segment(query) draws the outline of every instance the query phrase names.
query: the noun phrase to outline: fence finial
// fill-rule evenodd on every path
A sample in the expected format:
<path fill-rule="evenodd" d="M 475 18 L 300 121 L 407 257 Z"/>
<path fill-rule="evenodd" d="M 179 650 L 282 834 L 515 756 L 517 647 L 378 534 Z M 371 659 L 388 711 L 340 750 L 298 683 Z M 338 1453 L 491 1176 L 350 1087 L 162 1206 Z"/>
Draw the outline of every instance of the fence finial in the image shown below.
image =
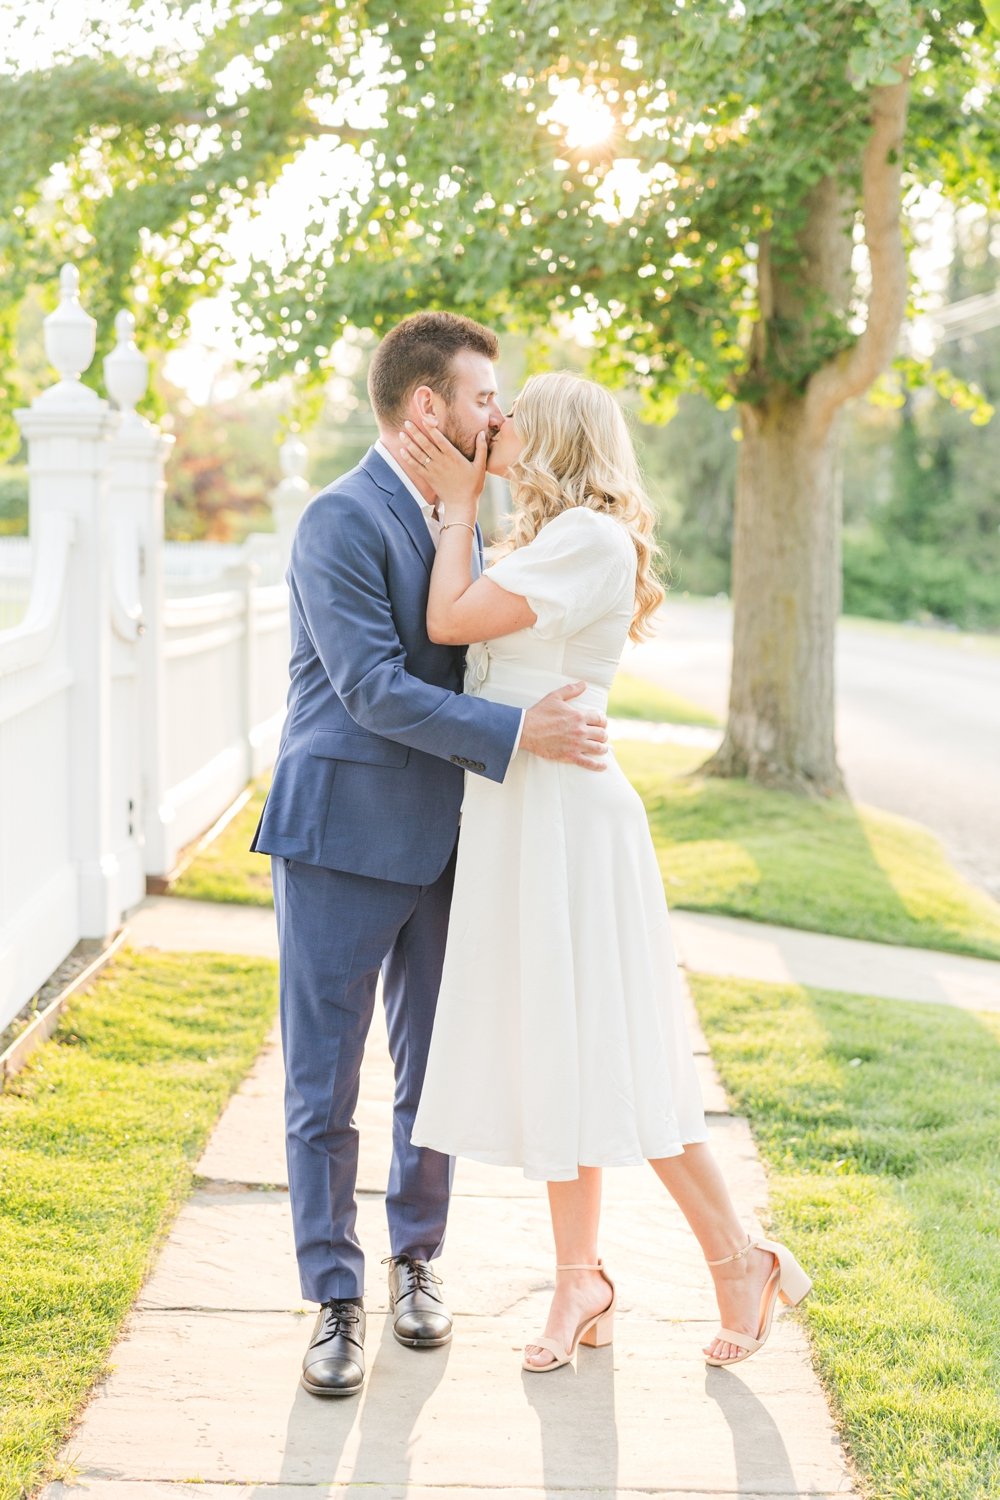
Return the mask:
<path fill-rule="evenodd" d="M 296 525 L 310 497 L 310 486 L 305 476 L 309 456 L 307 446 L 298 436 L 290 435 L 281 446 L 279 456 L 283 477 L 273 493 L 272 505 L 279 542 L 284 561 L 287 562 Z"/>
<path fill-rule="evenodd" d="M 115 347 L 104 359 L 104 374 L 106 387 L 115 405 L 126 415 L 131 415 L 147 389 L 149 372 L 147 360 L 135 343 L 135 320 L 131 312 L 123 309 L 116 315 L 115 324 L 117 339 Z"/>
<path fill-rule="evenodd" d="M 92 405 L 101 399 L 91 390 L 82 384 L 79 377 L 89 367 L 94 355 L 96 344 L 96 321 L 81 308 L 79 297 L 79 273 L 73 265 L 65 264 L 60 271 L 61 298 L 58 308 L 44 320 L 44 339 L 47 358 L 60 375 L 59 381 L 43 393 L 39 400 L 51 405 Z"/>
<path fill-rule="evenodd" d="M 279 459 L 283 474 L 286 478 L 304 478 L 308 460 L 308 450 L 304 442 L 296 436 L 290 436 L 282 445 L 279 452 Z"/>

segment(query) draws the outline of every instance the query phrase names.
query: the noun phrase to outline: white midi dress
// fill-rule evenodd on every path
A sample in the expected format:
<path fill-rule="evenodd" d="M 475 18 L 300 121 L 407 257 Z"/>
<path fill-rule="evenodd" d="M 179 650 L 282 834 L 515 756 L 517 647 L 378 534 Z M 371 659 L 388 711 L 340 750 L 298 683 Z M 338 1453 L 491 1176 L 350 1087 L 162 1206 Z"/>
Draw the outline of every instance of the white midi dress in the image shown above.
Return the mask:
<path fill-rule="evenodd" d="M 610 1167 L 679 1154 L 685 1144 L 707 1139 L 702 1102 L 682 1006 L 661 876 L 641 801 L 610 752 L 603 774 L 517 752 L 502 784 L 467 774 L 447 947 L 424 1085 L 412 1135 L 413 1144 L 487 1163 L 521 1167 L 528 1179 L 574 1180 L 580 1165 Z M 604 708 L 633 614 L 636 558 L 633 542 L 619 521 L 581 506 L 549 521 L 533 541 L 492 565 L 486 577 L 527 599 L 538 620 L 532 627 L 470 649 L 466 688 L 496 702 L 528 707 L 554 688 L 580 679 L 589 686 L 575 702 Z"/>

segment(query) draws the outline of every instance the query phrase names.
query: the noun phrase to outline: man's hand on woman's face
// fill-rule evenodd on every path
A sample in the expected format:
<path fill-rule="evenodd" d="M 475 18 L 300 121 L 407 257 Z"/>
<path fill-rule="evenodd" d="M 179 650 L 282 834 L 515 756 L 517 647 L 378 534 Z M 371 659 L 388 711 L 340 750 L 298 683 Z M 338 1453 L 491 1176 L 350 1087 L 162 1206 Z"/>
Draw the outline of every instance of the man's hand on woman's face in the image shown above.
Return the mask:
<path fill-rule="evenodd" d="M 477 434 L 474 457 L 470 462 L 441 432 L 434 416 L 428 416 L 423 419 L 423 428 L 408 420 L 400 437 L 401 461 L 409 474 L 429 484 L 445 507 L 448 519 L 475 519 L 479 499 L 484 487 L 488 449 L 486 432 L 481 431 Z"/>

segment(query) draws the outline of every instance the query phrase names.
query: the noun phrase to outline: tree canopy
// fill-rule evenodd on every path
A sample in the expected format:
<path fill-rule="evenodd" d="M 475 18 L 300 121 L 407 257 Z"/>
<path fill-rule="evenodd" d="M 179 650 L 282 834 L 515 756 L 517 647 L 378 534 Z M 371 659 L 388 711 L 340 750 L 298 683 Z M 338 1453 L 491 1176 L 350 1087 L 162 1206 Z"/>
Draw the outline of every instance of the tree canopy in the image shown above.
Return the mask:
<path fill-rule="evenodd" d="M 180 333 L 189 301 L 229 280 L 264 373 L 321 382 L 347 329 L 382 330 L 417 307 L 447 306 L 523 334 L 583 321 L 598 378 L 639 388 L 651 413 L 669 414 L 678 392 L 697 387 L 718 404 L 739 403 L 743 430 L 733 533 L 734 648 L 729 721 L 713 770 L 821 795 L 842 791 L 834 738 L 834 625 L 840 605 L 839 415 L 846 401 L 867 391 L 894 355 L 908 298 L 907 215 L 931 189 L 951 202 L 996 209 L 1000 142 L 997 34 L 975 0 L 661 0 L 416 0 L 397 6 L 378 0 L 224 0 L 211 4 L 140 0 L 134 13 L 151 34 L 123 31 L 115 12 L 95 19 L 78 55 L 0 78 L 6 234 L 0 253 L 0 338 L 11 339 L 16 299 L 69 253 L 99 297 L 90 301 L 106 335 L 123 300 L 168 340 Z"/>
<path fill-rule="evenodd" d="M 912 58 L 913 81 L 902 170 L 905 195 L 934 183 L 955 200 L 995 205 L 1000 131 L 996 36 L 972 0 L 918 7 L 905 0 L 698 0 L 593 0 L 585 6 L 550 0 L 402 4 L 257 0 L 214 11 L 218 23 L 199 36 L 190 23 L 195 7 L 179 3 L 136 8 L 148 38 L 123 45 L 116 17 L 95 12 L 88 31 L 47 65 L 0 76 L 0 134 L 5 142 L 0 257 L 4 333 L 23 292 L 68 256 L 78 264 L 103 327 L 124 301 L 166 342 L 179 336 L 189 301 L 220 287 L 229 230 L 268 208 L 267 189 L 294 171 L 274 252 L 243 267 L 238 303 L 268 371 L 320 376 L 345 325 L 381 329 L 417 306 L 446 305 L 525 330 L 584 313 L 603 377 L 636 381 L 661 406 L 694 383 L 718 401 L 752 397 L 763 381 L 796 386 L 859 336 L 871 281 L 860 254 L 842 299 L 786 310 L 751 356 L 749 331 L 760 316 L 759 254 L 790 262 L 802 254 L 801 230 L 817 183 L 838 181 L 863 234 L 860 165 L 878 91 L 891 90 Z"/>

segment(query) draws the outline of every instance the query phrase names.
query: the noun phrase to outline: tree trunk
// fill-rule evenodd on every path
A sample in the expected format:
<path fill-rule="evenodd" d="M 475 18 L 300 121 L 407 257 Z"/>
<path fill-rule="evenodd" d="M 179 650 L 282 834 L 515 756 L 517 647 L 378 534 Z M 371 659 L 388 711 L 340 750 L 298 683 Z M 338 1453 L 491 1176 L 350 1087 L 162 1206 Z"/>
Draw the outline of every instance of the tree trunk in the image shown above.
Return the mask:
<path fill-rule="evenodd" d="M 804 398 L 791 397 L 746 410 L 736 493 L 733 551 L 734 644 L 728 727 L 722 746 L 705 768 L 711 774 L 746 777 L 768 786 L 825 796 L 844 791 L 835 751 L 834 636 L 840 604 L 840 533 L 841 499 L 838 420 L 828 421 L 818 433 Z"/>
<path fill-rule="evenodd" d="M 802 374 L 814 358 L 812 342 L 829 311 L 846 308 L 851 290 L 851 234 L 855 196 L 842 184 L 826 177 L 812 189 L 794 245 L 777 252 L 768 235 L 761 239 L 758 261 L 760 316 L 750 343 L 750 373 L 760 397 L 743 405 L 743 432 L 735 498 L 732 580 L 734 643 L 728 726 L 724 742 L 705 770 L 720 776 L 743 776 L 764 785 L 825 796 L 844 791 L 835 751 L 834 640 L 840 601 L 840 526 L 839 403 L 820 408 Z"/>
<path fill-rule="evenodd" d="M 723 744 L 704 770 L 720 776 L 744 776 L 766 785 L 828 796 L 844 791 L 835 748 L 834 649 L 841 594 L 841 526 L 840 413 L 845 402 L 862 394 L 892 358 L 905 308 L 907 275 L 901 228 L 901 162 L 909 85 L 907 61 L 896 83 L 872 90 L 871 130 L 861 165 L 861 197 L 870 275 L 866 326 L 855 342 L 813 369 L 813 339 L 824 340 L 824 322 L 831 312 L 846 315 L 853 297 L 852 240 L 856 194 L 849 183 L 826 177 L 808 193 L 792 245 L 763 234 L 758 249 L 759 317 L 751 338 L 748 390 L 756 392 L 744 407 L 744 435 L 737 482 L 733 553 L 734 646 L 729 721 Z"/>

